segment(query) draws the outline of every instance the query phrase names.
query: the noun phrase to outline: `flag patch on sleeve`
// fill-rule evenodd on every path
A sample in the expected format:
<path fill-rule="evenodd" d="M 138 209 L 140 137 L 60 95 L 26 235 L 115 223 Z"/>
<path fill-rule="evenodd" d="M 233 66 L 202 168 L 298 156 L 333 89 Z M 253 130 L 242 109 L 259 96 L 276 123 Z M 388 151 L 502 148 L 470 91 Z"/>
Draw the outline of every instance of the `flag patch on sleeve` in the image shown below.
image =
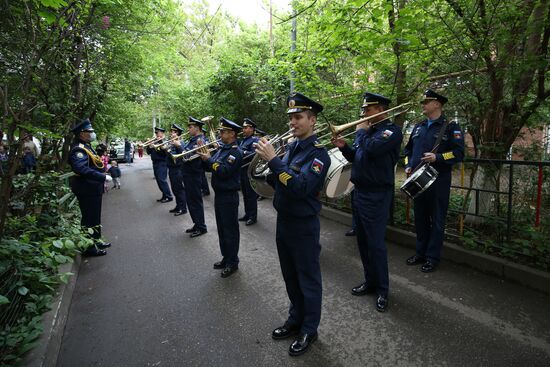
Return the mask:
<path fill-rule="evenodd" d="M 233 163 L 234 163 L 236 158 L 232 155 L 229 155 L 227 159 L 228 162 L 232 164 Z"/>
<path fill-rule="evenodd" d="M 383 131 L 383 137 L 387 139 L 388 138 L 393 134 L 393 132 L 389 130 L 387 130 Z"/>
<path fill-rule="evenodd" d="M 316 158 L 312 161 L 311 169 L 314 173 L 319 174 L 322 172 L 324 164 L 323 163 L 323 162 Z"/>
<path fill-rule="evenodd" d="M 454 130 L 453 135 L 455 139 L 460 139 L 462 134 L 460 130 L 456 131 L 455 132 Z"/>

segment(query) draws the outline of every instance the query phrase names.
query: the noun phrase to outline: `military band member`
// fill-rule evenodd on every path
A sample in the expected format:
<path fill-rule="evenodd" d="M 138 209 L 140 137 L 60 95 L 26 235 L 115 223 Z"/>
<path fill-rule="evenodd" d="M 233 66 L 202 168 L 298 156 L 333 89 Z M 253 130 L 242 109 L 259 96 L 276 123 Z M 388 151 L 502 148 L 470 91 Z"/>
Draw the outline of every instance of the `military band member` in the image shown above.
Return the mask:
<path fill-rule="evenodd" d="M 289 355 L 296 356 L 305 353 L 317 338 L 317 331 L 321 316 L 322 284 L 319 258 L 321 249 L 319 212 L 321 208 L 319 197 L 331 161 L 325 148 L 318 142 L 314 131 L 317 120 L 317 114 L 323 110 L 323 106 L 298 92 L 287 98 L 288 108 L 287 112 L 295 140 L 289 144 L 287 152 L 283 158 L 278 157 L 273 146 L 264 138 L 257 143 L 256 152 L 263 159 L 267 161 L 272 174 L 275 191 L 273 203 L 277 212 L 276 241 L 280 264 L 290 303 L 288 318 L 283 325 L 273 330 L 272 338 L 277 340 L 297 336 L 289 348 Z"/>
<path fill-rule="evenodd" d="M 201 181 L 201 188 L 202 196 L 209 196 L 210 194 L 210 190 L 208 181 L 206 176 L 205 171 L 203 171 Z M 207 131 L 203 125 L 201 129 L 203 135 L 206 136 Z"/>
<path fill-rule="evenodd" d="M 252 160 L 255 153 L 255 146 L 259 140 L 255 135 L 256 126 L 255 122 L 248 118 L 245 118 L 243 124 L 242 130 L 244 137 L 239 146 L 243 153 L 243 167 L 241 169 L 241 189 L 243 198 L 245 213 L 243 217 L 239 218 L 239 221 L 245 221 L 247 226 L 255 224 L 257 221 L 257 202 L 258 196 L 251 186 L 248 176 L 248 164 Z"/>
<path fill-rule="evenodd" d="M 72 170 L 75 174 L 70 180 L 70 186 L 78 201 L 82 216 L 81 225 L 86 228 L 92 229 L 91 237 L 93 238 L 94 244 L 84 251 L 82 255 L 89 256 L 98 256 L 107 255 L 104 249 L 110 247 L 111 243 L 104 243 L 101 239 L 101 219 L 102 197 L 104 190 L 104 183 L 111 180 L 110 176 L 106 175 L 103 162 L 93 149 L 90 143 L 96 139 L 96 135 L 90 121 L 87 119 L 77 124 L 71 131 L 75 134 L 75 140 L 70 150 L 69 161 Z"/>
<path fill-rule="evenodd" d="M 392 101 L 382 95 L 366 92 L 362 107 L 362 117 L 377 115 L 371 119 L 356 126 L 356 134 L 353 147 L 349 147 L 344 139 L 338 138 L 332 140 L 333 144 L 339 148 L 347 160 L 352 163 L 351 180 L 354 184 L 353 203 L 353 213 L 356 224 L 356 233 L 358 246 L 363 266 L 364 276 L 364 282 L 351 290 L 352 295 L 360 296 L 371 293 L 377 294 L 376 308 L 379 312 L 387 311 L 388 301 L 389 281 L 387 255 L 387 249 L 384 242 L 387 224 L 389 217 L 391 204 L 394 192 L 395 166 L 399 158 L 400 148 L 403 137 L 400 127 L 394 124 L 384 112 Z"/>
<path fill-rule="evenodd" d="M 183 164 L 182 160 L 174 160 L 171 156 L 181 153 L 183 149 L 182 143 L 179 138 L 182 135 L 183 128 L 176 124 L 172 124 L 171 129 L 171 134 L 170 139 L 178 138 L 165 146 L 164 148 L 168 151 L 167 157 L 168 177 L 169 175 L 171 189 L 176 201 L 176 206 L 168 212 L 174 213 L 174 216 L 179 216 L 187 213 L 186 193 L 184 188 L 183 179 Z"/>
<path fill-rule="evenodd" d="M 160 191 L 161 191 L 162 195 L 161 199 L 157 199 L 158 202 L 164 203 L 169 202 L 173 200 L 167 180 L 167 156 L 166 151 L 159 148 L 155 148 L 152 143 L 151 145 L 147 146 L 146 151 L 151 157 L 152 162 L 153 166 L 154 176 Z M 165 129 L 160 127 L 155 127 L 155 135 L 159 140 L 154 144 L 159 144 L 164 141 L 164 137 Z"/>
<path fill-rule="evenodd" d="M 405 260 L 408 265 L 422 264 L 420 271 L 425 272 L 431 272 L 435 270 L 441 260 L 441 250 L 443 243 L 446 218 L 449 200 L 453 164 L 462 161 L 464 156 L 464 140 L 462 132 L 458 124 L 453 121 L 447 123 L 438 147 L 432 152 L 440 132 L 447 120 L 442 111 L 444 104 L 449 100 L 444 96 L 429 89 L 425 92 L 421 110 L 427 119 L 416 125 L 412 131 L 411 136 L 405 148 L 406 162 L 406 173 L 410 173 L 422 164 L 428 163 L 438 171 L 438 176 L 434 183 L 425 191 L 414 199 L 414 214 L 416 234 L 416 254 Z"/>
<path fill-rule="evenodd" d="M 238 221 L 238 215 L 240 180 L 240 169 L 242 161 L 242 153 L 236 144 L 237 136 L 242 127 L 222 116 L 219 127 L 221 144 L 216 153 L 212 156 L 207 152 L 199 152 L 207 170 L 212 172 L 211 184 L 215 194 L 214 203 L 217 228 L 222 259 L 214 264 L 214 269 L 223 269 L 221 273 L 222 278 L 228 277 L 238 270 L 239 260 L 238 256 L 240 236 Z"/>
<path fill-rule="evenodd" d="M 207 233 L 207 227 L 205 223 L 203 202 L 201 189 L 202 185 L 202 177 L 204 174 L 204 169 L 200 158 L 188 161 L 183 159 L 183 180 L 185 188 L 188 209 L 194 226 L 186 230 L 186 233 L 189 233 L 191 238 L 197 237 Z M 189 138 L 188 143 L 183 147 L 183 151 L 188 151 L 197 148 L 199 141 L 206 142 L 202 129 L 204 122 L 193 117 L 189 116 L 188 128 Z M 189 158 L 187 155 L 183 158 Z M 190 153 L 192 156 L 194 153 Z"/>

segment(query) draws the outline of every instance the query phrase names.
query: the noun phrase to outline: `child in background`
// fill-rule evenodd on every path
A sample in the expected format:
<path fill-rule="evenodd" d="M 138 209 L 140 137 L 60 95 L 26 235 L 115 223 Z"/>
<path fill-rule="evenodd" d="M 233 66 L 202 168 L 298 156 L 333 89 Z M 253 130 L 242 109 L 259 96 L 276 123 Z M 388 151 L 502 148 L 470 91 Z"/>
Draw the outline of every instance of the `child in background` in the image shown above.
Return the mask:
<path fill-rule="evenodd" d="M 108 172 L 111 176 L 113 179 L 113 188 L 116 188 L 120 189 L 120 182 L 121 172 L 117 162 L 114 160 L 111 161 L 111 166 L 108 171 Z"/>
<path fill-rule="evenodd" d="M 24 148 L 23 158 L 22 160 L 23 165 L 24 173 L 29 173 L 35 170 L 36 168 L 36 159 L 30 147 L 26 146 Z"/>

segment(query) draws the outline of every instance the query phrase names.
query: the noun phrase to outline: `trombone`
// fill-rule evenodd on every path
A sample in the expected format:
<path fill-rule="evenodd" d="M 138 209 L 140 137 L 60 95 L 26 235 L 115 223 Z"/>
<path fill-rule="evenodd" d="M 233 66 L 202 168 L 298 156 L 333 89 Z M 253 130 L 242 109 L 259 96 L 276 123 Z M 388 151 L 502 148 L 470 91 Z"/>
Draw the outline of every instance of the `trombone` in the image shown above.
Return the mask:
<path fill-rule="evenodd" d="M 153 139 L 149 139 L 149 140 L 142 144 L 140 144 L 144 147 L 146 147 L 156 142 L 161 139 L 163 138 L 155 137 L 151 138 Z"/>
<path fill-rule="evenodd" d="M 182 136 L 177 136 L 170 139 L 164 142 L 158 144 L 154 144 L 152 147 L 156 149 L 162 147 L 163 145 L 170 144 L 177 140 L 181 139 L 186 135 L 184 134 L 180 135 Z"/>
<path fill-rule="evenodd" d="M 185 151 L 181 153 L 171 155 L 174 162 L 179 158 L 183 158 L 183 162 L 189 162 L 195 159 L 200 157 L 199 151 L 203 151 L 208 150 L 208 152 L 212 152 L 212 151 L 216 150 L 221 142 L 221 138 L 217 140 L 213 141 L 197 147 L 190 150 Z M 185 158 L 184 156 L 188 155 L 193 154 L 190 156 Z"/>
<path fill-rule="evenodd" d="M 340 125 L 334 125 L 329 123 L 328 128 L 330 129 L 330 133 L 325 134 L 319 138 L 319 140 L 326 137 L 331 136 L 335 138 L 339 135 L 344 131 L 363 123 L 385 114 L 392 113 L 390 117 L 394 117 L 407 112 L 412 106 L 413 102 L 408 102 L 381 112 L 355 121 Z M 344 138 L 351 135 L 357 131 L 353 131 L 340 137 Z M 372 124 L 371 127 L 381 122 L 385 121 L 385 119 Z"/>

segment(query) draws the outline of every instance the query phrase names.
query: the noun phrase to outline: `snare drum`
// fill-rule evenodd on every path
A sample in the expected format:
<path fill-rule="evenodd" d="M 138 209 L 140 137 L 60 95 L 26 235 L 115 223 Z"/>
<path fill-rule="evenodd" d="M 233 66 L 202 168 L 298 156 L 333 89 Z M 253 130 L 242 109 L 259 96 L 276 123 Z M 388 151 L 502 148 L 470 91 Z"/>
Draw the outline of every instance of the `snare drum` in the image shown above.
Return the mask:
<path fill-rule="evenodd" d="M 437 178 L 438 174 L 437 170 L 433 167 L 427 164 L 423 166 L 419 169 L 414 172 L 403 184 L 400 189 L 411 198 L 414 199 L 430 187 Z"/>
<path fill-rule="evenodd" d="M 341 152 L 338 148 L 333 148 L 328 152 L 331 162 L 325 181 L 323 191 L 328 198 L 339 198 L 348 194 L 353 190 L 354 185 L 350 182 L 352 165 L 346 160 Z"/>

